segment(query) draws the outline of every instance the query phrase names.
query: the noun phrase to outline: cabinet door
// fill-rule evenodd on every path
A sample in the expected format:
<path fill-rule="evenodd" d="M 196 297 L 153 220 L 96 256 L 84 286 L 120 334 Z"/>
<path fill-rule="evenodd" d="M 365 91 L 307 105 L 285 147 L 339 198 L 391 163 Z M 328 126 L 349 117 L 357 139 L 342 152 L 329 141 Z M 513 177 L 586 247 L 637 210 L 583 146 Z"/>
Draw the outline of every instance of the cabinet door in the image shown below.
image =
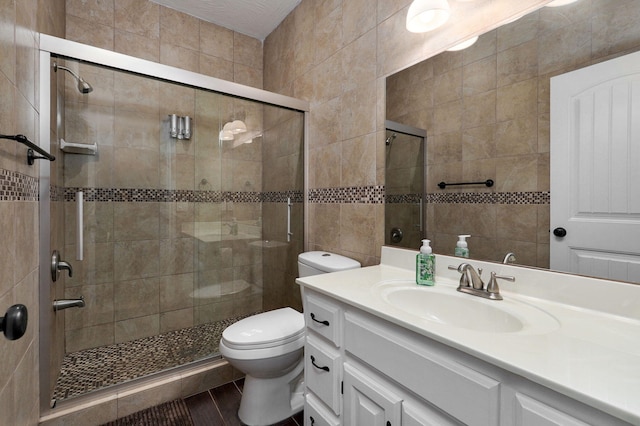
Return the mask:
<path fill-rule="evenodd" d="M 313 394 L 307 393 L 305 398 L 304 417 L 304 426 L 340 426 L 340 422 L 338 418 L 331 413 Z"/>
<path fill-rule="evenodd" d="M 402 426 L 463 426 L 465 425 L 441 412 L 429 407 L 425 404 L 418 404 L 404 401 L 402 405 Z"/>
<path fill-rule="evenodd" d="M 402 398 L 391 391 L 382 379 L 366 375 L 351 365 L 344 364 L 344 425 L 365 426 L 400 426 L 402 403 Z"/>
<path fill-rule="evenodd" d="M 516 395 L 516 426 L 587 426 L 589 425 L 567 414 L 528 396 L 517 392 Z"/>

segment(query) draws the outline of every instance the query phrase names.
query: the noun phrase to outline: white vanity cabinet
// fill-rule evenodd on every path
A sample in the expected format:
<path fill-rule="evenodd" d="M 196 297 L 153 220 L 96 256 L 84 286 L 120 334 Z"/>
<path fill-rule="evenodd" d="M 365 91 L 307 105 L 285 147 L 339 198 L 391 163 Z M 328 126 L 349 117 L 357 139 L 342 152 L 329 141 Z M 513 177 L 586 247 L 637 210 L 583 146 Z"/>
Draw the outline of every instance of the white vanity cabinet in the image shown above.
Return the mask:
<path fill-rule="evenodd" d="M 337 426 L 341 424 L 339 417 L 342 406 L 342 383 L 343 355 L 341 346 L 343 333 L 343 309 L 342 305 L 324 296 L 308 291 L 303 299 L 306 330 L 306 338 L 304 354 L 304 378 L 306 390 L 305 405 L 305 425 L 320 426 Z"/>
<path fill-rule="evenodd" d="M 475 357 L 433 340 L 413 331 L 372 314 L 303 286 L 303 298 L 307 335 L 305 350 L 305 383 L 306 387 L 305 426 L 429 426 L 433 425 L 524 426 L 538 426 L 629 425 L 621 420 Z"/>

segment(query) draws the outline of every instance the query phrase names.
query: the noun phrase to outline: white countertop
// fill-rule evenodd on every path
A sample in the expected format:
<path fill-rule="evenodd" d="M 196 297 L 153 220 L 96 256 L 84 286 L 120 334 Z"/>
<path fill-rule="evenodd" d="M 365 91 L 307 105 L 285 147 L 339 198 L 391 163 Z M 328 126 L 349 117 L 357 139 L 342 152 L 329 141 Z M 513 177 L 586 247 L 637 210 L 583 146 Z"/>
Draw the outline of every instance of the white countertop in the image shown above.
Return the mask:
<path fill-rule="evenodd" d="M 384 281 L 411 281 L 415 279 L 413 264 L 416 252 L 383 247 L 382 265 L 334 273 L 301 278 L 297 280 L 299 284 L 332 297 L 526 378 L 633 424 L 640 424 L 640 308 L 640 286 L 481 262 L 469 261 L 475 266 L 484 266 L 486 270 L 516 276 L 516 284 L 499 283 L 504 300 L 532 305 L 546 312 L 557 320 L 557 326 L 543 332 L 508 333 L 476 331 L 425 320 L 417 320 L 415 316 L 384 302 L 375 286 Z M 448 264 L 461 264 L 461 259 L 437 255 L 436 287 L 419 287 L 425 291 L 456 292 L 458 272 L 446 270 Z M 554 297 L 559 287 L 563 290 L 561 304 Z M 503 302 L 486 300 L 490 305 Z M 470 295 L 461 296 L 484 300 Z M 573 300 L 568 293 L 576 293 Z M 620 309 L 616 311 L 616 303 L 620 304 Z M 486 271 L 483 278 L 488 281 Z"/>

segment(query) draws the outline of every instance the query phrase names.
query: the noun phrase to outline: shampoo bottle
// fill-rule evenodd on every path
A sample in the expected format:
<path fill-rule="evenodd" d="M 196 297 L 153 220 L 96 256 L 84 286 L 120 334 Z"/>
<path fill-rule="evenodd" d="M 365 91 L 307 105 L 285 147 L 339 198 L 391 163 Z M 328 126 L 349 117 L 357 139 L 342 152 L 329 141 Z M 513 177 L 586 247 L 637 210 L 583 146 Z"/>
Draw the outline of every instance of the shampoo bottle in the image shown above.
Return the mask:
<path fill-rule="evenodd" d="M 429 244 L 431 240 L 426 239 L 422 240 L 423 245 L 416 257 L 416 284 L 423 285 L 433 286 L 435 283 L 435 255 L 432 254 L 432 249 Z"/>
<path fill-rule="evenodd" d="M 466 241 L 466 238 L 470 237 L 470 235 L 460 235 L 458 236 L 459 240 L 458 241 L 454 252 L 455 256 L 467 258 L 469 258 L 469 252 L 468 245 Z"/>

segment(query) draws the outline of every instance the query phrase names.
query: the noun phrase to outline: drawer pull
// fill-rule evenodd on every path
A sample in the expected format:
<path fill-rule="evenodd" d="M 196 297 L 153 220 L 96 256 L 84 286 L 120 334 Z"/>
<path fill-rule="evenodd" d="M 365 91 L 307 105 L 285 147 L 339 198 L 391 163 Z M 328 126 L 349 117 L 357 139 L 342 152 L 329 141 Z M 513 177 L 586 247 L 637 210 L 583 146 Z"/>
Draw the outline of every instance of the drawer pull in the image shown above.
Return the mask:
<path fill-rule="evenodd" d="M 322 321 L 316 319 L 314 313 L 310 313 L 310 316 L 312 320 L 318 323 L 322 324 L 326 326 L 328 326 L 330 325 L 329 321 L 326 320 Z"/>
<path fill-rule="evenodd" d="M 328 372 L 330 371 L 330 368 L 327 366 L 319 366 L 319 365 L 315 363 L 315 357 L 312 355 L 310 356 L 312 364 L 315 368 Z"/>
<path fill-rule="evenodd" d="M 313 416 L 308 417 L 310 418 L 310 425 L 313 426 L 315 425 L 315 418 L 314 420 Z"/>

